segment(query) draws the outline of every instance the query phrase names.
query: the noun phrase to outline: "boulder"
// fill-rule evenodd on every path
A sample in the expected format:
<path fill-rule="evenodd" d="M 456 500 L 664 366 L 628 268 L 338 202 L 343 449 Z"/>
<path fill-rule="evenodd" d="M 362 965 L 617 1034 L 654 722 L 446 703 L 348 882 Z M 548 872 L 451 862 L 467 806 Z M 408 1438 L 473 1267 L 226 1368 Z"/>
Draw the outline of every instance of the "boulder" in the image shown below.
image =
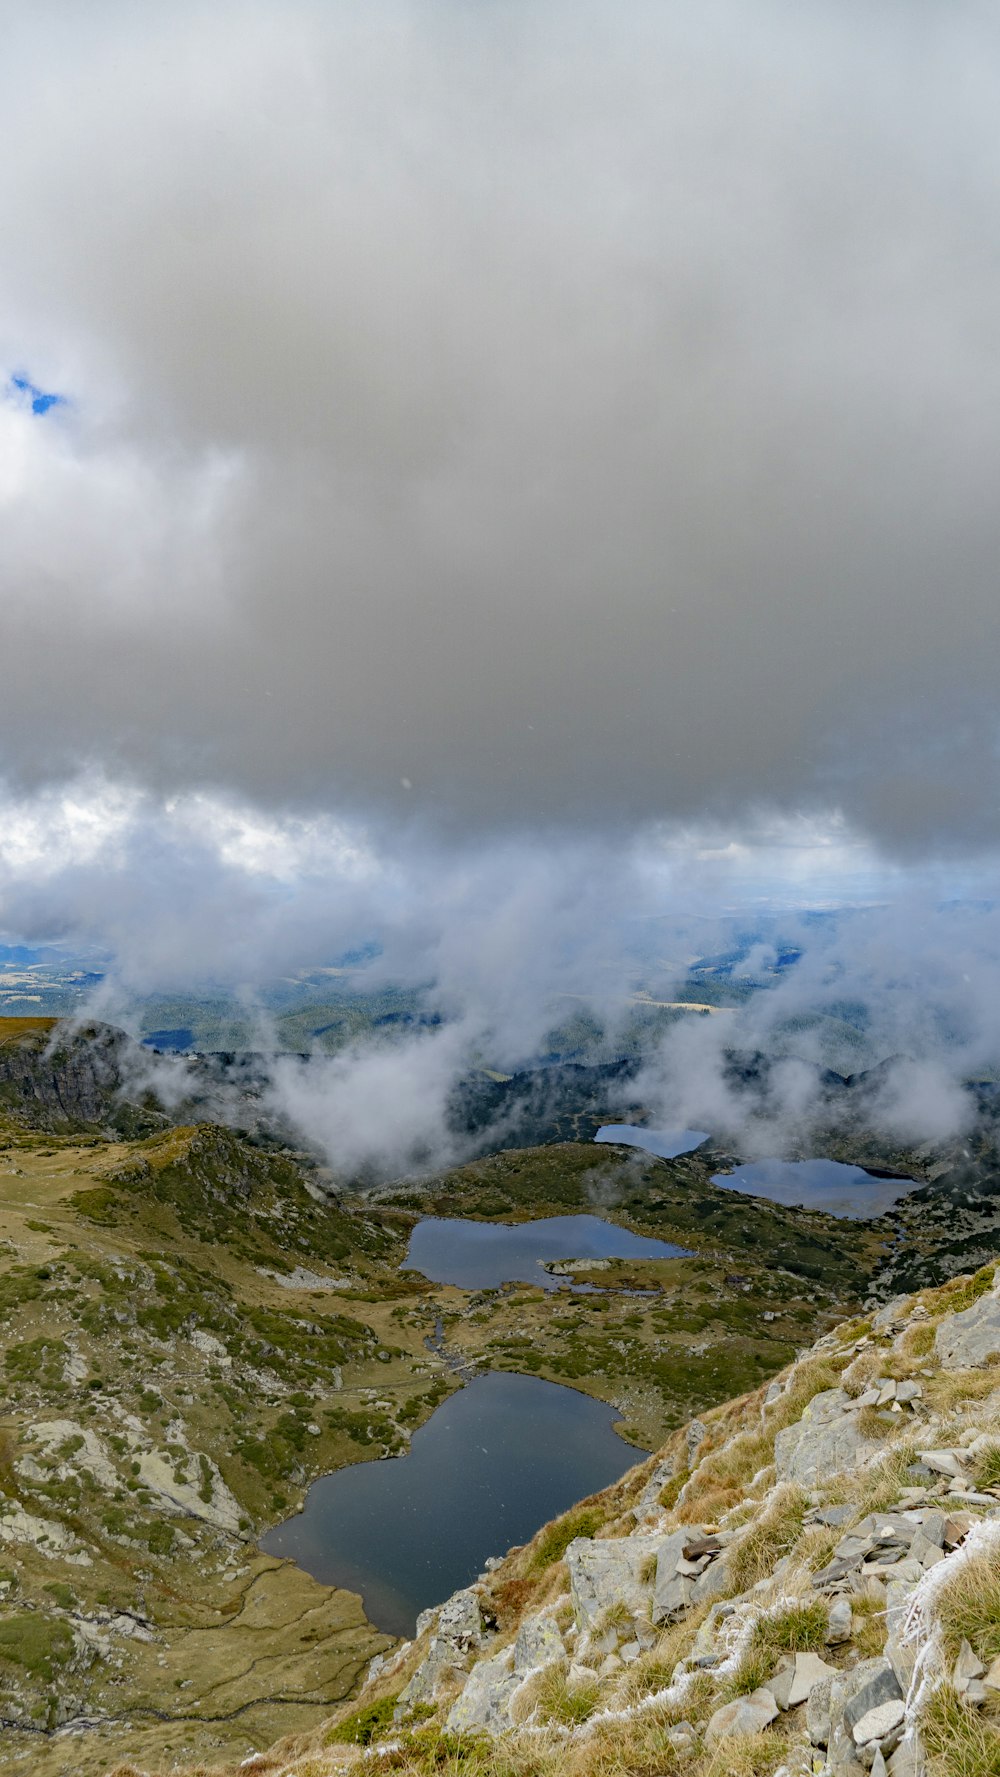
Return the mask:
<path fill-rule="evenodd" d="M 786 1711 L 806 1702 L 818 1684 L 836 1675 L 836 1670 L 813 1652 L 799 1652 L 775 1678 L 769 1687 L 780 1710 Z"/>
<path fill-rule="evenodd" d="M 470 1587 L 454 1593 L 440 1608 L 435 1632 L 443 1639 L 451 1640 L 458 1646 L 464 1649 L 479 1645 L 482 1637 L 482 1623 L 478 1596 Z M 421 1613 L 417 1623 L 418 1634 L 433 1621 L 434 1611 Z"/>
<path fill-rule="evenodd" d="M 693 1588 L 690 1580 L 678 1574 L 678 1564 L 684 1560 L 685 1547 L 691 1545 L 700 1533 L 697 1529 L 682 1529 L 660 1539 L 657 1551 L 655 1580 L 653 1588 L 653 1622 L 659 1624 L 666 1623 L 683 1611 L 691 1601 Z"/>
<path fill-rule="evenodd" d="M 708 1749 L 725 1739 L 762 1732 L 778 1716 L 778 1707 L 772 1694 L 768 1689 L 761 1688 L 748 1695 L 721 1706 L 710 1718 L 704 1735 L 704 1746 Z"/>
<path fill-rule="evenodd" d="M 863 1438 L 858 1428 L 858 1416 L 855 1405 L 844 1391 L 838 1388 L 821 1392 L 806 1406 L 799 1421 L 778 1433 L 775 1442 L 775 1462 L 778 1479 L 812 1487 L 832 1473 L 857 1467 L 881 1447 Z"/>
<path fill-rule="evenodd" d="M 659 1554 L 668 1543 L 672 1546 L 672 1571 L 682 1554 L 686 1532 L 680 1531 L 669 1537 L 642 1535 L 602 1540 L 579 1538 L 570 1543 L 565 1557 L 569 1570 L 571 1595 L 580 1627 L 593 1628 L 609 1607 L 623 1605 L 632 1614 L 644 1613 L 648 1607 L 652 1584 L 652 1568 L 659 1575 Z"/>
<path fill-rule="evenodd" d="M 522 1675 L 532 1669 L 566 1657 L 562 1636 L 553 1618 L 547 1614 L 526 1619 L 519 1628 L 514 1645 L 514 1670 Z"/>
<path fill-rule="evenodd" d="M 947 1370 L 985 1367 L 993 1356 L 1000 1354 L 1000 1298 L 994 1289 L 979 1298 L 971 1307 L 948 1318 L 938 1326 L 935 1336 L 935 1351 L 941 1366 Z"/>
<path fill-rule="evenodd" d="M 964 1473 L 964 1466 L 960 1452 L 951 1449 L 920 1451 L 920 1459 L 924 1466 L 934 1473 L 953 1478 L 960 1478 Z"/>
<path fill-rule="evenodd" d="M 461 1693 L 450 1710 L 446 1724 L 447 1731 L 454 1733 L 502 1729 L 510 1725 L 507 1706 L 514 1692 L 523 1680 L 513 1669 L 514 1655 L 512 1647 L 491 1658 L 479 1661 L 474 1667 Z"/>
<path fill-rule="evenodd" d="M 825 1638 L 826 1644 L 833 1646 L 849 1641 L 853 1631 L 853 1615 L 850 1599 L 845 1596 L 839 1596 L 832 1599 L 829 1609 L 828 1629 Z"/>

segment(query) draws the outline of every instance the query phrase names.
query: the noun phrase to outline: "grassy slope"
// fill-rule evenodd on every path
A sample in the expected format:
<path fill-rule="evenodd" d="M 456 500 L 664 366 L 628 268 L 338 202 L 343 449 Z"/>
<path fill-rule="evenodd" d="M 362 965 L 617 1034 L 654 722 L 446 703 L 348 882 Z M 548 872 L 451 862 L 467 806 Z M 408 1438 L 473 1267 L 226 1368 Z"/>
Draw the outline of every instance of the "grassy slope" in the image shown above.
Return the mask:
<path fill-rule="evenodd" d="M 708 1184 L 711 1156 L 664 1162 L 627 1150 L 570 1144 L 497 1156 L 371 1203 L 317 1204 L 292 1161 L 208 1125 L 138 1141 L 30 1132 L 9 1120 L 0 1130 L 0 1356 L 6 1385 L 0 1460 L 0 1716 L 11 1725 L 0 1748 L 0 1768 L 97 1773 L 123 1744 L 144 1760 L 234 1757 L 317 1720 L 354 1687 L 362 1664 L 385 1641 L 365 1622 L 358 1600 L 254 1553 L 258 1530 L 296 1508 L 311 1477 L 346 1463 L 397 1452 L 455 1380 L 424 1343 L 440 1317 L 451 1354 L 568 1383 L 617 1405 L 635 1442 L 655 1446 L 672 1426 L 774 1373 L 819 1329 L 852 1308 L 884 1248 L 886 1233 L 739 1199 Z M 472 1294 L 397 1275 L 411 1221 L 426 1210 L 508 1218 L 586 1209 L 695 1249 L 692 1259 L 614 1268 L 594 1281 L 656 1288 L 649 1299 L 614 1292 L 585 1298 L 525 1289 Z M 0 1042 L 48 1041 L 49 1020 L 0 1021 Z M 46 1734 L 80 1715 L 106 1723 L 83 1737 Z M 298 1267 L 323 1276 L 328 1287 L 282 1287 Z M 186 1486 L 182 1512 L 171 1507 L 163 1486 Z"/>
<path fill-rule="evenodd" d="M 413 1212 L 383 1204 L 342 1209 L 314 1203 L 294 1165 L 209 1125 L 130 1143 L 33 1134 L 8 1126 L 0 1159 L 1 1355 L 6 1381 L 2 1483 L 10 1503 L 64 1531 L 68 1546 L 53 1555 L 19 1537 L 5 1540 L 0 1626 L 30 1617 L 44 1650 L 28 1667 L 0 1648 L 0 1714 L 22 1726 L 5 1735 L 0 1768 L 97 1773 L 125 1746 L 144 1759 L 232 1757 L 318 1719 L 355 1686 L 363 1662 L 386 1642 L 364 1621 L 359 1602 L 253 1552 L 257 1530 L 295 1507 L 312 1475 L 398 1449 L 452 1381 L 423 1342 L 441 1316 L 451 1351 L 570 1383 L 619 1404 L 637 1437 L 658 1443 L 671 1424 L 776 1370 L 852 1290 L 835 1289 L 835 1231 L 796 1237 L 804 1265 L 825 1253 L 826 1283 L 743 1260 L 736 1229 L 698 1224 L 701 1182 L 659 1162 L 647 1168 L 656 1188 L 615 1217 L 669 1235 L 698 1237 L 699 1256 L 622 1274 L 622 1280 L 660 1286 L 653 1299 L 614 1294 L 577 1299 L 521 1290 L 472 1295 L 396 1273 Z M 497 1209 L 586 1207 L 596 1174 L 606 1197 L 640 1177 L 631 1158 L 586 1148 L 508 1156 L 513 1184 Z M 173 1512 L 149 1481 L 149 1457 L 158 1455 L 213 1514 L 223 1483 L 239 1506 L 234 1529 Z M 428 1190 L 439 1206 L 457 1208 L 472 1181 L 453 1174 Z M 84 1738 L 36 1734 L 80 1715 L 111 1718 Z M 334 1289 L 287 1289 L 277 1280 L 300 1266 L 337 1284 Z M 96 1473 L 76 1441 L 89 1436 L 113 1473 Z M 38 1442 L 37 1427 L 71 1421 L 49 1445 Z M 132 1615 L 153 1639 L 136 1639 L 122 1613 Z"/>
<path fill-rule="evenodd" d="M 827 1602 L 811 1583 L 843 1535 L 871 1513 L 893 1511 L 918 1499 L 947 1518 L 959 1503 L 942 1476 L 904 1492 L 918 1448 L 985 1440 L 970 1478 L 987 1492 L 970 1511 L 1000 1521 L 1000 1391 L 997 1368 L 944 1371 L 934 1359 L 934 1330 L 994 1285 L 995 1266 L 898 1303 L 890 1322 L 853 1321 L 841 1325 L 784 1374 L 785 1392 L 768 1408 L 760 1390 L 706 1413 L 695 1470 L 687 1473 L 685 1432 L 677 1431 L 656 1456 L 675 1476 L 660 1493 L 660 1529 L 716 1524 L 731 1537 L 728 1597 L 753 1627 L 723 1671 L 697 1670 L 697 1654 L 729 1644 L 702 1604 L 654 1635 L 634 1664 L 603 1676 L 597 1651 L 590 1685 L 567 1684 L 565 1666 L 538 1678 L 524 1732 L 511 1730 L 495 1740 L 442 1727 L 463 1675 L 441 1681 L 436 1703 L 393 1715 L 400 1692 L 426 1656 L 435 1624 L 316 1734 L 275 1746 L 257 1767 L 263 1777 L 359 1777 L 373 1762 L 359 1747 L 386 1743 L 377 1766 L 414 1777 L 589 1777 L 764 1777 L 813 1765 L 804 1708 L 782 1715 L 765 1731 L 705 1746 L 704 1727 L 720 1704 L 769 1684 L 787 1651 L 814 1649 L 841 1671 L 883 1652 L 887 1636 L 886 1587 L 870 1578 L 850 1595 L 854 1615 L 848 1639 L 833 1647 L 826 1642 Z M 948 1676 L 965 1638 L 986 1665 L 1000 1652 L 1000 1542 L 967 1560 L 951 1557 L 923 1631 L 936 1637 L 930 1687 L 912 1704 L 911 1719 L 923 1737 L 927 1777 L 995 1777 L 1000 1765 L 1000 1697 L 992 1693 L 980 1707 L 962 1701 Z M 633 1511 L 655 1468 L 651 1460 L 541 1530 L 525 1547 L 512 1550 L 478 1588 L 487 1615 L 498 1626 L 481 1657 L 511 1644 L 522 1620 L 545 1609 L 565 1631 L 574 1621 L 564 1552 L 574 1537 L 622 1538 L 638 1533 Z M 869 1465 L 821 1476 L 811 1492 L 774 1478 L 775 1435 L 805 1415 L 815 1394 L 838 1385 L 856 1400 L 876 1373 L 922 1381 L 919 1417 L 885 1415 Z M 826 1528 L 815 1509 L 833 1504 L 844 1514 L 836 1528 Z M 672 1693 L 680 1661 L 692 1676 L 685 1692 Z M 113 1777 L 139 1777 L 130 1765 Z M 684 1722 L 680 1747 L 670 1736 Z"/>

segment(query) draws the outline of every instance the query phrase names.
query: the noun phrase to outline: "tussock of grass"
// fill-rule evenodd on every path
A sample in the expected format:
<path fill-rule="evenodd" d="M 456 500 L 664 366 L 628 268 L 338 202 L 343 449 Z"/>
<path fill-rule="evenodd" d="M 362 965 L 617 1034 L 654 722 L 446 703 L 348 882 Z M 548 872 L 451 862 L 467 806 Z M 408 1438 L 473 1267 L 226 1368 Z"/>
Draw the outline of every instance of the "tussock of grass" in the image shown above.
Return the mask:
<path fill-rule="evenodd" d="M 1000 1488 L 1000 1442 L 991 1445 L 979 1458 L 975 1470 L 975 1480 L 978 1488 Z"/>
<path fill-rule="evenodd" d="M 856 1473 L 840 1491 L 845 1494 L 845 1503 L 850 1499 L 856 1504 L 858 1520 L 874 1512 L 891 1509 L 898 1500 L 901 1488 L 907 1484 L 907 1471 L 916 1459 L 916 1444 L 908 1437 L 889 1447 L 879 1459 Z"/>
<path fill-rule="evenodd" d="M 998 1377 L 995 1369 L 942 1372 L 927 1381 L 925 1388 L 929 1402 L 937 1413 L 945 1413 L 959 1407 L 965 1402 L 984 1398 L 994 1392 L 998 1385 Z"/>
<path fill-rule="evenodd" d="M 750 1642 L 751 1648 L 762 1648 L 776 1653 L 814 1651 L 823 1647 L 829 1624 L 828 1610 L 824 1602 L 816 1598 L 759 1618 L 753 1630 Z"/>
<path fill-rule="evenodd" d="M 788 1757 L 792 1748 L 791 1741 L 779 1733 L 768 1731 L 764 1734 L 726 1739 L 697 1768 L 697 1777 L 770 1777 Z"/>
<path fill-rule="evenodd" d="M 909 1359 L 918 1360 L 927 1356 L 933 1351 L 935 1339 L 935 1325 L 928 1320 L 910 1325 L 900 1339 L 900 1349 Z"/>
<path fill-rule="evenodd" d="M 578 1537 L 593 1537 L 605 1522 L 605 1515 L 598 1506 L 577 1508 L 556 1520 L 543 1531 L 531 1552 L 527 1565 L 529 1572 L 537 1572 L 562 1559 L 570 1543 Z"/>
<path fill-rule="evenodd" d="M 994 1714 L 987 1715 L 967 1704 L 950 1685 L 942 1685 L 931 1697 L 921 1717 L 921 1732 L 928 1763 L 928 1777 L 1000 1777 L 1000 1724 Z"/>
<path fill-rule="evenodd" d="M 659 1505 L 665 1509 L 671 1509 L 676 1503 L 682 1489 L 688 1480 L 690 1471 L 686 1467 L 681 1469 L 668 1480 L 659 1493 L 658 1500 Z"/>
<path fill-rule="evenodd" d="M 929 1298 L 923 1297 L 924 1303 L 932 1313 L 940 1314 L 943 1308 L 950 1314 L 961 1312 L 972 1305 L 992 1287 L 996 1268 L 995 1263 L 991 1261 L 970 1277 L 956 1278 L 934 1290 Z"/>
<path fill-rule="evenodd" d="M 938 1595 L 936 1608 L 947 1655 L 954 1658 L 964 1637 L 987 1666 L 1000 1654 L 1000 1552 L 990 1551 L 967 1557 L 957 1565 L 957 1570 Z"/>
<path fill-rule="evenodd" d="M 869 1441 L 887 1440 L 895 1434 L 897 1416 L 890 1415 L 887 1411 L 873 1406 L 861 1408 L 858 1415 L 858 1430 L 862 1437 Z"/>
<path fill-rule="evenodd" d="M 733 1438 L 727 1446 L 705 1458 L 700 1464 L 687 1488 L 685 1498 L 678 1512 L 678 1518 L 683 1522 L 699 1522 L 706 1518 L 713 1518 L 740 1501 L 745 1488 L 757 1473 L 772 1462 L 774 1447 L 774 1429 L 770 1427 L 766 1430 L 747 1430 Z"/>
<path fill-rule="evenodd" d="M 342 1718 L 336 1725 L 328 1730 L 324 1740 L 325 1745 L 348 1744 L 367 1746 L 391 1729 L 397 1697 L 393 1695 L 384 1697 L 368 1704 Z"/>
<path fill-rule="evenodd" d="M 612 1629 L 616 1630 L 625 1629 L 631 1627 L 634 1619 L 631 1612 L 622 1599 L 615 1599 L 601 1614 L 598 1625 L 598 1632 L 602 1633 Z"/>
<path fill-rule="evenodd" d="M 860 1353 L 841 1374 L 840 1385 L 851 1398 L 857 1398 L 870 1386 L 877 1376 L 886 1374 L 885 1363 L 886 1353 L 878 1348 L 870 1348 Z"/>
<path fill-rule="evenodd" d="M 748 1695 L 767 1684 L 773 1673 L 776 1660 L 775 1654 L 768 1649 L 750 1647 L 743 1655 L 726 1682 L 723 1694 L 726 1701 Z"/>
<path fill-rule="evenodd" d="M 629 1706 L 644 1697 L 671 1686 L 675 1665 L 690 1652 L 698 1630 L 708 1614 L 710 1607 L 706 1604 L 697 1608 L 665 1630 L 654 1646 L 640 1657 L 629 1670 L 619 1692 L 620 1702 Z M 690 1700 L 685 1700 L 685 1712 L 691 1707 Z"/>
<path fill-rule="evenodd" d="M 559 1723 L 567 1726 L 578 1725 L 592 1714 L 600 1699 L 600 1686 L 595 1675 L 593 1683 L 568 1686 L 565 1672 L 557 1667 L 549 1667 L 542 1672 L 535 1694 L 535 1703 L 542 1721 Z"/>
<path fill-rule="evenodd" d="M 851 1596 L 853 1623 L 852 1641 L 861 1659 L 874 1658 L 883 1652 L 887 1636 L 887 1622 L 884 1602 L 880 1598 L 864 1593 L 859 1593 Z"/>
<path fill-rule="evenodd" d="M 744 1535 L 730 1547 L 728 1560 L 730 1588 L 733 1592 L 741 1592 L 771 1574 L 781 1558 L 792 1550 L 801 1534 L 807 1501 L 802 1489 L 792 1484 L 786 1484 L 775 1491 L 766 1509 L 751 1520 Z"/>
<path fill-rule="evenodd" d="M 755 1624 L 745 1651 L 726 1687 L 726 1696 L 733 1697 L 749 1694 L 768 1683 L 782 1654 L 817 1650 L 823 1647 L 829 1619 L 826 1605 L 821 1599 L 811 1599 L 759 1618 Z"/>

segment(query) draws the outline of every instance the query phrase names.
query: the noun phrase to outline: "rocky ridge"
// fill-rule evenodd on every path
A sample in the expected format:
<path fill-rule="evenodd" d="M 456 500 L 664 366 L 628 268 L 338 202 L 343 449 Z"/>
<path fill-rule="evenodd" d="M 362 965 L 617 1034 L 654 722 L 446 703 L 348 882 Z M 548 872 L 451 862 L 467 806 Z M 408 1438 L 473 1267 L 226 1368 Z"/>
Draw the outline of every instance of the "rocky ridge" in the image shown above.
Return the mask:
<path fill-rule="evenodd" d="M 683 1771 L 694 1777 L 806 1777 L 984 1777 L 1000 1769 L 1000 1271 L 990 1264 L 975 1275 L 886 1304 L 871 1320 L 848 1322 L 826 1335 L 767 1387 L 689 1423 L 643 1466 L 488 1567 L 476 1582 L 421 1619 L 416 1640 L 375 1661 L 360 1697 L 316 1736 L 278 1746 L 246 1768 L 267 1777 L 325 1777 L 333 1771 L 394 1769 L 418 1777 L 440 1768 L 492 1777 L 653 1777 Z"/>

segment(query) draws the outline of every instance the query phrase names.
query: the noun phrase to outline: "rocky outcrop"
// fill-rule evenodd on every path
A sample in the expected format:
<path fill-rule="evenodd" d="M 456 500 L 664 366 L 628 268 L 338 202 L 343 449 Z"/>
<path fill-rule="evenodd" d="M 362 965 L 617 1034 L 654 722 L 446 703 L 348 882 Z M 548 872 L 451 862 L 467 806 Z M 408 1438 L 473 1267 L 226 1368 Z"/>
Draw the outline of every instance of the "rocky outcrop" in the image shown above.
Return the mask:
<path fill-rule="evenodd" d="M 167 1126 L 171 1120 L 149 1088 L 150 1057 L 125 1032 L 105 1024 L 91 1023 L 77 1027 L 67 1023 L 56 1024 L 52 1030 L 33 1029 L 0 1044 L 0 1108 L 15 1116 L 20 1124 L 52 1132 L 81 1129 L 109 1131 L 135 1137 Z"/>
<path fill-rule="evenodd" d="M 1000 1588 L 1000 1371 L 989 1386 L 997 1297 L 991 1273 L 920 1298 L 896 1298 L 869 1323 L 828 1334 L 780 1379 L 740 1406 L 706 1414 L 693 1444 L 685 1430 L 609 1499 L 606 1522 L 595 1535 L 571 1539 L 562 1561 L 538 1578 L 538 1544 L 510 1555 L 423 1623 L 416 1647 L 402 1649 L 378 1676 L 382 1694 L 396 1686 L 394 1736 L 406 1753 L 415 1704 L 447 1733 L 505 1739 L 505 1762 L 515 1777 L 555 1767 L 541 1756 L 572 1739 L 575 1770 L 598 1769 L 628 1741 L 636 1746 L 635 1768 L 654 1768 L 653 1735 L 697 1777 L 727 1745 L 761 1739 L 757 1770 L 810 1771 L 824 1777 L 933 1777 L 937 1771 L 935 1698 L 958 1698 L 959 1718 L 947 1717 L 950 1739 L 968 1729 L 1000 1765 L 1000 1738 L 989 1700 L 1000 1697 L 1000 1660 L 992 1657 L 995 1622 L 976 1623 L 976 1609 Z M 961 1638 L 949 1628 L 948 1601 L 975 1567 L 978 1588 L 963 1607 Z M 526 1599 L 513 1629 L 503 1621 L 503 1601 L 519 1588 Z M 407 1771 L 423 1773 L 416 1739 Z"/>
<path fill-rule="evenodd" d="M 939 1363 L 948 1370 L 984 1367 L 1000 1358 L 1000 1293 L 994 1286 L 967 1309 L 954 1315 L 938 1328 L 935 1337 L 935 1350 Z"/>
<path fill-rule="evenodd" d="M 840 1388 L 822 1392 L 805 1408 L 799 1421 L 778 1433 L 775 1443 L 775 1464 L 779 1479 L 813 1486 L 819 1477 L 856 1467 L 871 1455 L 876 1446 L 864 1438 L 859 1427 L 859 1414 L 855 1402 Z"/>

